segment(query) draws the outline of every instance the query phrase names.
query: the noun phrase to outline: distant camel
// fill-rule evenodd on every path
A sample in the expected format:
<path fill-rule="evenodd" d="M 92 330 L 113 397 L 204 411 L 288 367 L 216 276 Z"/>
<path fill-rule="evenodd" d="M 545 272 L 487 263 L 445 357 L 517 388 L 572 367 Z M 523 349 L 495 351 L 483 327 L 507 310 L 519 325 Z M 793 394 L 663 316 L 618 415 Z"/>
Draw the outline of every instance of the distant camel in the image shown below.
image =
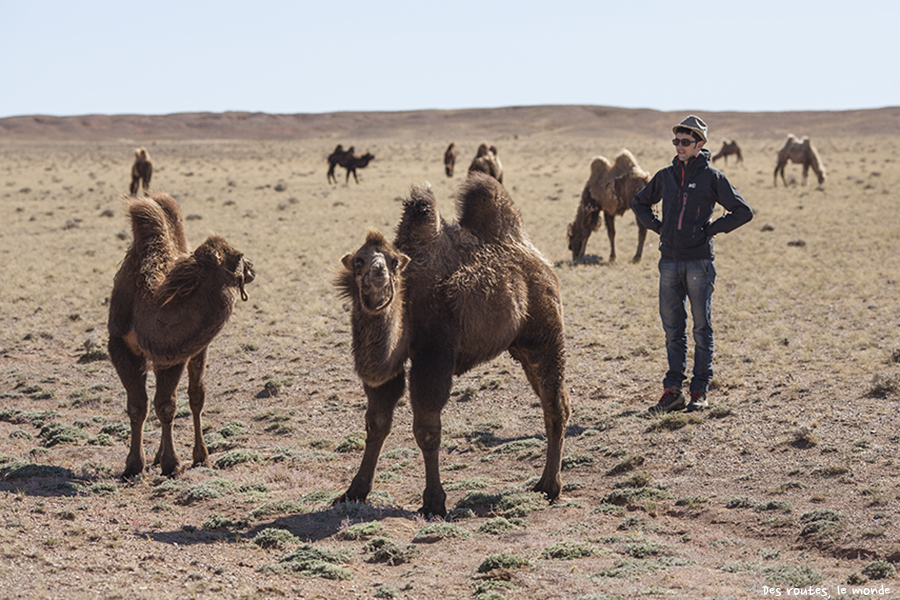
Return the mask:
<path fill-rule="evenodd" d="M 173 441 L 173 422 L 176 412 L 176 389 L 186 365 L 189 377 L 188 394 L 194 430 L 193 465 L 208 465 L 208 451 L 203 438 L 201 415 L 205 400 L 204 372 L 208 346 L 229 319 L 238 295 L 247 300 L 244 286 L 255 278 L 252 263 L 220 237 L 212 235 L 192 252 L 188 252 L 180 209 L 176 201 L 166 194 L 155 194 L 149 198 L 128 198 L 128 211 L 132 221 L 133 241 L 115 278 L 109 301 L 108 340 L 109 356 L 127 393 L 127 411 L 131 424 L 131 443 L 123 478 L 139 475 L 144 469 L 143 431 L 149 408 L 146 387 L 147 372 L 151 367 L 155 374 L 155 410 L 162 430 L 159 449 L 152 464 L 160 464 L 162 476 L 179 472 L 179 461 Z"/>
<path fill-rule="evenodd" d="M 808 172 L 810 168 L 815 172 L 819 185 L 823 184 L 826 178 L 826 170 L 816 149 L 811 143 L 808 135 L 798 139 L 794 134 L 788 134 L 785 144 L 778 154 L 778 161 L 774 173 L 774 184 L 777 188 L 777 179 L 780 172 L 784 186 L 788 186 L 784 176 L 784 170 L 788 161 L 803 165 L 803 186 L 807 185 L 808 179 Z"/>
<path fill-rule="evenodd" d="M 478 148 L 476 155 L 469 168 L 469 172 L 478 171 L 485 173 L 495 178 L 501 183 L 503 183 L 503 171 L 496 146 L 488 146 L 487 143 L 481 143 Z"/>
<path fill-rule="evenodd" d="M 338 144 L 333 153 L 328 156 L 328 160 L 329 166 L 327 174 L 328 183 L 338 183 L 334 173 L 335 167 L 339 165 L 343 167 L 348 157 L 352 156 L 354 152 L 354 148 L 352 145 L 349 149 L 344 150 L 341 144 Z"/>
<path fill-rule="evenodd" d="M 603 212 L 611 248 L 609 262 L 616 261 L 615 235 L 615 217 L 622 215 L 630 208 L 633 197 L 650 181 L 650 175 L 639 166 L 631 152 L 624 149 L 612 163 L 602 155 L 592 159 L 590 177 L 585 185 L 575 219 L 568 227 L 569 248 L 574 262 L 584 257 L 587 242 L 592 232 L 600 229 L 599 214 Z M 638 240 L 637 251 L 631 262 L 638 263 L 641 259 L 647 230 L 638 220 Z"/>
<path fill-rule="evenodd" d="M 444 157 L 445 172 L 447 177 L 453 177 L 455 163 L 458 155 L 454 142 L 451 142 L 445 152 Z"/>
<path fill-rule="evenodd" d="M 357 184 L 359 183 L 356 170 L 359 169 L 364 168 L 376 157 L 368 152 L 360 157 L 352 155 L 352 148 L 350 153 L 340 165 L 346 169 L 346 176 L 345 183 L 348 183 L 350 174 L 352 173 Z"/>
<path fill-rule="evenodd" d="M 729 140 L 723 140 L 723 147 L 716 155 L 712 157 L 712 162 L 715 163 L 715 161 L 721 158 L 725 159 L 725 163 L 727 166 L 727 156 L 736 155 L 736 162 L 743 163 L 743 159 L 741 149 L 737 142 L 733 140 Z"/>
<path fill-rule="evenodd" d="M 446 495 L 440 480 L 441 412 L 449 399 L 454 375 L 460 375 L 506 351 L 524 368 L 527 379 L 539 397 L 547 441 L 547 454 L 543 473 L 533 488 L 552 501 L 558 498 L 562 488 L 560 474 L 563 443 L 570 407 L 565 377 L 563 311 L 558 280 L 552 266 L 526 237 L 521 217 L 506 189 L 496 180 L 481 173 L 470 173 L 462 184 L 457 201 L 458 223 L 448 224 L 441 218 L 431 187 L 412 187 L 392 244 L 378 231 L 370 231 L 363 246 L 343 258 L 336 285 L 351 302 L 352 347 L 355 367 L 367 396 L 366 443 L 361 465 L 349 488 L 336 502 L 365 501 L 372 488 L 378 458 L 392 425 L 394 411 L 406 388 L 406 365 L 409 361 L 409 395 L 415 439 L 422 452 L 425 466 L 425 485 L 421 514 L 444 516 Z"/>
<path fill-rule="evenodd" d="M 132 167 L 131 175 L 132 179 L 130 186 L 130 195 L 136 196 L 142 180 L 144 192 L 148 192 L 153 169 L 147 150 L 143 148 L 135 149 L 135 161 Z"/>

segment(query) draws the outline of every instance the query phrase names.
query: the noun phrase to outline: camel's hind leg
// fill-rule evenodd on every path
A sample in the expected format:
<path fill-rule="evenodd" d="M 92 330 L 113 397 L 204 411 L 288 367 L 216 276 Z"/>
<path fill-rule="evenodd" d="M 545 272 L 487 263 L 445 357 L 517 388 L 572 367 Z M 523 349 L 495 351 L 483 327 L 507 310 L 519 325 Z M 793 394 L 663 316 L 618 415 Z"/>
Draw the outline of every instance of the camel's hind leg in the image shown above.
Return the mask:
<path fill-rule="evenodd" d="M 377 463 L 385 440 L 391 430 L 394 410 L 405 390 L 405 369 L 396 376 L 379 387 L 364 386 L 368 401 L 366 416 L 366 445 L 360 467 L 349 488 L 342 496 L 335 500 L 335 504 L 343 502 L 364 502 L 372 488 Z"/>
<path fill-rule="evenodd" d="M 610 252 L 609 261 L 611 263 L 615 262 L 617 257 L 616 253 L 615 242 L 616 231 L 615 228 L 615 215 L 604 212 L 604 218 L 611 248 Z"/>
<path fill-rule="evenodd" d="M 205 402 L 205 387 L 203 379 L 205 371 L 206 355 L 206 348 L 191 358 L 188 364 L 189 386 L 188 391 L 190 408 L 192 413 L 193 420 L 194 442 L 192 460 L 192 466 L 209 466 L 209 453 L 203 437 L 201 417 Z"/>
<path fill-rule="evenodd" d="M 146 363 L 145 359 L 132 353 L 122 338 L 117 336 L 111 336 L 108 343 L 108 348 L 111 360 L 125 388 L 127 396 L 127 411 L 131 425 L 131 435 L 130 448 L 122 478 L 129 478 L 142 473 L 145 465 L 145 461 L 142 443 L 143 429 L 149 410 L 146 389 Z"/>
<path fill-rule="evenodd" d="M 175 450 L 173 438 L 173 423 L 176 411 L 176 389 L 186 363 L 181 363 L 170 367 L 157 369 L 155 373 L 156 377 L 156 392 L 154 400 L 155 409 L 161 428 L 161 437 L 160 446 L 153 464 L 159 464 L 161 468 L 161 474 L 165 476 L 176 474 L 179 469 L 179 459 Z"/>
<path fill-rule="evenodd" d="M 570 403 L 565 384 L 564 370 L 565 364 L 561 312 L 555 312 L 560 315 L 559 321 L 539 323 L 532 320 L 509 350 L 514 359 L 520 362 L 529 382 L 540 398 L 547 437 L 547 458 L 541 478 L 532 490 L 543 494 L 552 501 L 559 497 L 562 487 L 560 473 L 565 430 L 570 414 Z M 539 309 L 534 314 L 553 314 Z M 550 308 L 548 297 L 547 310 L 559 311 L 557 307 Z"/>

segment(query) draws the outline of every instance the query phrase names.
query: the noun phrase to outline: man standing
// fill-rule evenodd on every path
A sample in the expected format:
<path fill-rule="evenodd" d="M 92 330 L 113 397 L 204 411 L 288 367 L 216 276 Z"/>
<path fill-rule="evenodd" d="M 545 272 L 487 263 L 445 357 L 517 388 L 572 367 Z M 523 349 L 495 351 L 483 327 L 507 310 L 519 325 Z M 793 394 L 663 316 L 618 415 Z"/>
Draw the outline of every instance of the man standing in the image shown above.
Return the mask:
<path fill-rule="evenodd" d="M 707 140 L 707 124 L 692 114 L 674 127 L 676 154 L 672 165 L 659 171 L 633 199 L 632 207 L 638 221 L 660 235 L 659 288 L 659 309 L 666 340 L 668 370 L 663 381 L 664 392 L 658 403 L 649 409 L 651 413 L 664 413 L 685 408 L 690 412 L 708 407 L 706 396 L 712 375 L 713 333 L 711 322 L 711 303 L 716 275 L 712 240 L 716 234 L 729 232 L 750 221 L 753 215 L 752 209 L 721 172 L 710 165 L 710 151 L 703 147 Z M 690 397 L 687 402 L 681 388 L 685 379 L 687 351 L 686 324 L 689 299 L 693 323 L 694 355 L 693 376 L 690 382 Z M 728 212 L 714 221 L 709 221 L 718 202 Z M 652 207 L 662 200 L 662 220 L 655 215 Z"/>

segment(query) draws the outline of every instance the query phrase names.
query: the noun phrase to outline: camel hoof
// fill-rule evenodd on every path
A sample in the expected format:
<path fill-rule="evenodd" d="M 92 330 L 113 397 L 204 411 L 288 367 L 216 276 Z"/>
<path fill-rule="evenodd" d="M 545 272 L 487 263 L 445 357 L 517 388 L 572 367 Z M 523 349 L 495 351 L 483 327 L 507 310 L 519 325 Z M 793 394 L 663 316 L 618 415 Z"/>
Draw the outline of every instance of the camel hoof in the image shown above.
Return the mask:
<path fill-rule="evenodd" d="M 359 497 L 351 496 L 349 491 L 336 498 L 332 503 L 333 507 L 348 503 L 365 503 L 366 499 L 366 496 Z"/>
<path fill-rule="evenodd" d="M 143 469 L 128 468 L 126 467 L 120 478 L 124 482 L 130 482 L 142 478 L 143 474 Z"/>
<path fill-rule="evenodd" d="M 445 519 L 447 512 L 445 506 L 433 507 L 429 507 L 423 506 L 416 512 L 421 515 L 427 520 L 431 520 L 436 518 Z"/>

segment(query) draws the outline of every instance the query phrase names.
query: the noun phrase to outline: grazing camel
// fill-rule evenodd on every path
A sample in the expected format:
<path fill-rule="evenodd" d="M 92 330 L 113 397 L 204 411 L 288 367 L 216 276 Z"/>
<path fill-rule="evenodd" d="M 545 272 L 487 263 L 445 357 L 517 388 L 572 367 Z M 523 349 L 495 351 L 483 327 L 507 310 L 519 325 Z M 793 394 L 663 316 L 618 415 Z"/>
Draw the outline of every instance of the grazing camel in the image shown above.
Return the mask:
<path fill-rule="evenodd" d="M 147 152 L 144 148 L 135 149 L 135 161 L 132 167 L 131 175 L 130 194 L 135 197 L 142 181 L 144 191 L 148 192 L 153 170 L 152 163 Z"/>
<path fill-rule="evenodd" d="M 352 156 L 354 152 L 354 148 L 352 145 L 349 149 L 344 150 L 341 144 L 338 144 L 333 153 L 328 156 L 329 167 L 327 173 L 327 179 L 329 183 L 338 183 L 334 173 L 335 167 L 339 165 L 343 166 L 348 157 Z"/>
<path fill-rule="evenodd" d="M 503 185 L 483 173 L 470 173 L 459 189 L 457 224 L 447 224 L 441 218 L 430 186 L 412 188 L 393 244 L 378 231 L 370 231 L 362 248 L 343 257 L 336 283 L 343 295 L 352 301 L 351 322 L 354 363 L 368 399 L 365 449 L 360 468 L 346 492 L 336 502 L 365 501 L 372 488 L 377 461 L 392 424 L 394 410 L 406 387 L 406 364 L 409 360 L 409 392 L 415 438 L 423 454 L 426 474 L 421 514 L 444 516 L 446 495 L 440 481 L 441 411 L 449 399 L 453 378 L 507 350 L 522 366 L 542 405 L 547 442 L 547 457 L 542 476 L 533 488 L 553 501 L 561 492 L 560 471 L 564 432 L 571 411 L 565 381 L 563 314 L 558 280 L 550 264 L 527 239 L 520 215 Z"/>
<path fill-rule="evenodd" d="M 788 161 L 802 165 L 803 186 L 807 185 L 808 179 L 808 172 L 810 168 L 815 172 L 819 185 L 823 185 L 826 178 L 826 170 L 816 149 L 811 143 L 808 136 L 799 138 L 792 134 L 788 134 L 785 144 L 778 154 L 777 163 L 774 173 L 774 184 L 777 188 L 777 180 L 779 173 L 786 188 L 787 184 L 784 175 L 784 170 Z"/>
<path fill-rule="evenodd" d="M 736 141 L 725 139 L 722 148 L 712 159 L 713 164 L 718 159 L 723 158 L 727 166 L 727 156 L 736 156 L 736 162 L 743 163 L 742 150 Z"/>
<path fill-rule="evenodd" d="M 252 263 L 220 237 L 211 236 L 190 254 L 187 247 L 180 208 L 174 199 L 165 194 L 156 194 L 149 198 L 128 198 L 128 206 L 134 239 L 115 278 L 109 304 L 108 347 L 110 358 L 127 392 L 127 410 L 131 424 L 131 444 L 122 478 L 142 474 L 145 464 L 142 442 L 144 423 L 149 411 L 145 374 L 152 367 L 156 381 L 154 407 L 162 429 L 160 445 L 153 464 L 159 464 L 164 476 L 177 474 L 180 465 L 173 441 L 172 425 L 176 410 L 176 389 L 186 364 L 189 377 L 188 393 L 194 429 L 193 465 L 208 465 L 208 451 L 203 439 L 201 415 L 205 400 L 204 375 L 207 347 L 228 321 L 238 294 L 247 301 L 244 286 L 255 278 Z"/>
<path fill-rule="evenodd" d="M 573 261 L 580 260 L 584 255 L 590 234 L 600 228 L 599 213 L 603 213 L 611 248 L 608 262 L 616 262 L 615 234 L 615 217 L 623 214 L 630 209 L 632 198 L 650 181 L 650 175 L 639 166 L 631 152 L 624 149 L 612 163 L 602 155 L 592 159 L 590 177 L 585 185 L 575 219 L 568 227 L 568 239 Z M 632 262 L 636 263 L 641 261 L 647 230 L 638 220 L 638 246 Z"/>
<path fill-rule="evenodd" d="M 445 172 L 447 177 L 453 177 L 455 164 L 458 153 L 454 142 L 451 142 L 446 150 L 444 154 L 444 158 Z"/>
<path fill-rule="evenodd" d="M 503 184 L 503 168 L 498 156 L 498 152 L 496 146 L 488 146 L 487 143 L 481 143 L 478 148 L 476 155 L 469 167 L 469 173 L 476 171 L 485 173 L 493 177 Z"/>
<path fill-rule="evenodd" d="M 360 157 L 353 155 L 352 148 L 350 153 L 340 165 L 346 169 L 346 176 L 345 183 L 348 183 L 350 174 L 352 173 L 357 184 L 359 183 L 357 176 L 357 169 L 365 168 L 375 157 L 369 152 Z"/>

